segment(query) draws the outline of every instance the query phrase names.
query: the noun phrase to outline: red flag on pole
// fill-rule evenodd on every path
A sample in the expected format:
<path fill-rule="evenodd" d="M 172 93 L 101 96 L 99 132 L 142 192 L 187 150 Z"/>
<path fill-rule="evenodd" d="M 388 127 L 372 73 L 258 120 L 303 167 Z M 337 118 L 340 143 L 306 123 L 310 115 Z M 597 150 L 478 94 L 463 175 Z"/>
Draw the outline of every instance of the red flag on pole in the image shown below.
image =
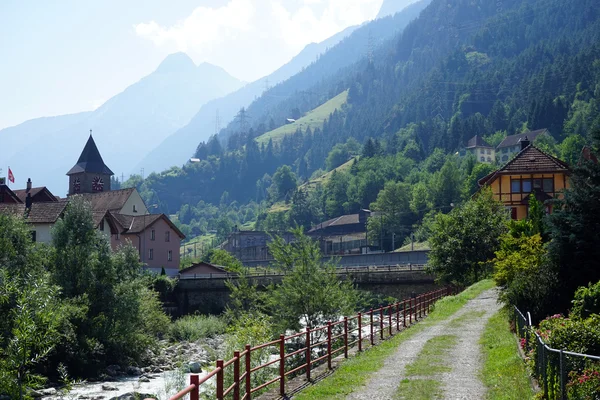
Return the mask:
<path fill-rule="evenodd" d="M 10 168 L 9 166 L 8 171 L 8 180 L 13 183 L 15 182 L 15 179 L 11 169 Z"/>

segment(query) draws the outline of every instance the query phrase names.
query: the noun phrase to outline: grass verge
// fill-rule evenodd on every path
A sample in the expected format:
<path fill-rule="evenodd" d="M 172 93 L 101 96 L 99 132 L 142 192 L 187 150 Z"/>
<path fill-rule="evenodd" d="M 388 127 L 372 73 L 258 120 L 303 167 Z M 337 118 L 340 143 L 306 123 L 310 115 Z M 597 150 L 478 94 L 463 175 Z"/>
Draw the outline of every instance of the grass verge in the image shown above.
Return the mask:
<path fill-rule="evenodd" d="M 398 333 L 390 339 L 377 346 L 370 348 L 345 362 L 330 376 L 315 385 L 304 390 L 294 397 L 299 400 L 326 399 L 341 399 L 350 393 L 360 389 L 372 374 L 383 367 L 385 359 L 402 343 L 420 332 L 428 326 L 436 323 L 452 315 L 470 300 L 476 297 L 484 291 L 493 288 L 495 284 L 492 280 L 483 280 L 471 286 L 456 296 L 449 296 L 440 300 L 436 303 L 432 312 L 425 320 L 410 328 Z"/>
<path fill-rule="evenodd" d="M 441 394 L 441 382 L 431 379 L 405 379 L 400 382 L 396 399 L 427 400 L 438 398 Z"/>
<path fill-rule="evenodd" d="M 516 340 L 510 331 L 506 311 L 502 310 L 492 316 L 488 322 L 480 342 L 485 359 L 482 374 L 482 380 L 488 389 L 487 398 L 492 400 L 507 399 L 531 399 L 534 393 L 531 387 L 528 374 L 524 363 L 518 353 Z"/>
<path fill-rule="evenodd" d="M 406 375 L 411 376 L 430 376 L 445 372 L 449 372 L 451 369 L 444 361 L 444 356 L 448 350 L 456 345 L 457 341 L 457 337 L 454 335 L 439 335 L 428 340 L 419 354 L 417 359 L 412 363 L 406 366 Z"/>

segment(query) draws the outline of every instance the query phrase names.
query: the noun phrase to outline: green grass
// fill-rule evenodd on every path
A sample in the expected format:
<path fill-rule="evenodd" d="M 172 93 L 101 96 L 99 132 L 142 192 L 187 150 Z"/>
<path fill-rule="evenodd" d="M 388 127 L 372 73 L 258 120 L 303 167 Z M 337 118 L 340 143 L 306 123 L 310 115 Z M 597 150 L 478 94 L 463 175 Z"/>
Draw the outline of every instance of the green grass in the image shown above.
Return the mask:
<path fill-rule="evenodd" d="M 312 110 L 302 117 L 298 119 L 293 123 L 284 125 L 271 131 L 267 132 L 255 139 L 259 145 L 268 143 L 271 138 L 275 142 L 280 141 L 284 136 L 295 133 L 299 127 L 304 132 L 309 126 L 313 132 L 316 127 L 321 128 L 324 121 L 337 109 L 341 109 L 344 104 L 346 104 L 348 93 L 348 89 L 318 107 Z"/>
<path fill-rule="evenodd" d="M 525 365 L 518 353 L 517 347 L 518 345 L 513 334 L 509 331 L 508 316 L 504 310 L 493 315 L 488 322 L 480 342 L 485 359 L 482 374 L 482 380 L 488 389 L 488 399 L 496 400 L 505 399 L 531 399 L 534 394 Z"/>
<path fill-rule="evenodd" d="M 396 394 L 396 399 L 425 400 L 440 398 L 442 393 L 441 388 L 441 383 L 432 379 L 405 379 L 401 381 Z"/>
<path fill-rule="evenodd" d="M 485 290 L 494 287 L 494 282 L 490 279 L 474 284 L 458 295 L 444 298 L 437 302 L 432 313 L 426 319 L 407 330 L 402 331 L 379 345 L 371 348 L 341 364 L 334 374 L 318 383 L 304 390 L 295 397 L 300 400 L 325 399 L 343 399 L 346 395 L 362 388 L 372 374 L 383 367 L 385 359 L 402 343 L 420 332 L 428 326 L 436 323 L 449 317 L 459 310 L 467 301 L 476 297 Z"/>
<path fill-rule="evenodd" d="M 469 322 L 475 319 L 483 317 L 485 315 L 485 311 L 470 311 L 465 313 L 461 316 L 452 320 L 448 325 L 449 327 L 454 328 L 458 328 L 462 327 L 465 323 Z"/>
<path fill-rule="evenodd" d="M 415 251 L 424 250 L 430 250 L 430 247 L 427 241 L 423 242 L 416 242 L 412 244 L 408 244 L 401 247 L 393 251 L 396 252 L 402 252 L 411 251 L 413 248 Z"/>
<path fill-rule="evenodd" d="M 196 341 L 202 338 L 214 337 L 215 336 L 224 333 L 227 326 L 226 322 L 220 317 L 209 315 L 188 315 L 174 321 L 171 325 L 169 329 L 168 335 L 171 340 L 175 342 L 182 341 Z"/>
<path fill-rule="evenodd" d="M 449 372 L 451 369 L 447 364 L 444 356 L 450 348 L 455 346 L 457 342 L 457 336 L 453 335 L 441 335 L 432 338 L 426 343 L 414 362 L 406 366 L 406 374 L 409 376 L 430 376 L 445 372 Z"/>

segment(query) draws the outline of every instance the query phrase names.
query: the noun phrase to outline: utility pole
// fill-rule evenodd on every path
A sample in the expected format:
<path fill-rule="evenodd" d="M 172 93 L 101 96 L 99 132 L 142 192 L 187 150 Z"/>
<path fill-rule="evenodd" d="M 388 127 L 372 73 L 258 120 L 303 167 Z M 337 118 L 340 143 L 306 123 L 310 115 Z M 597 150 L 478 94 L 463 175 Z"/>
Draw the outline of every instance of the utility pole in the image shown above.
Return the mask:
<path fill-rule="evenodd" d="M 395 249 L 395 233 L 392 233 L 392 251 L 396 250 Z"/>

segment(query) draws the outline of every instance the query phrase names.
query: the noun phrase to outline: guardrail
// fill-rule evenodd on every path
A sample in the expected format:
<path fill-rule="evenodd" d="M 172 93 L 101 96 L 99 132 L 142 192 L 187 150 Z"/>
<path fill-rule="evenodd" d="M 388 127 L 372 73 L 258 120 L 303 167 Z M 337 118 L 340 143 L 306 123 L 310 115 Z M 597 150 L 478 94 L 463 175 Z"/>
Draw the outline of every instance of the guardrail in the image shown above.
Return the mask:
<path fill-rule="evenodd" d="M 527 317 L 516 307 L 514 307 L 515 315 L 515 324 L 517 332 L 520 338 L 525 339 L 525 350 L 529 353 L 531 334 L 535 335 L 535 342 L 537 357 L 534 370 L 535 377 L 541 382 L 544 398 L 549 398 L 549 394 L 552 390 L 552 381 L 558 377 L 559 390 L 559 397 L 553 396 L 551 398 L 559 398 L 563 400 L 567 399 L 567 394 L 566 389 L 568 377 L 568 373 L 582 368 L 587 360 L 600 361 L 600 357 L 597 356 L 572 352 L 561 349 L 555 349 L 548 346 L 533 328 L 531 321 L 531 315 L 527 311 Z M 553 376 L 552 371 L 556 371 L 559 377 Z"/>
<path fill-rule="evenodd" d="M 336 274 L 349 274 L 372 273 L 397 272 L 424 271 L 426 268 L 426 264 L 400 264 L 402 265 L 384 266 L 347 267 L 336 267 Z M 180 275 L 178 279 L 229 279 L 241 277 L 240 275 L 235 273 L 209 273 L 205 274 L 190 274 Z M 278 277 L 283 276 L 286 274 L 276 271 L 265 270 L 258 272 L 247 272 L 242 276 L 249 277 Z"/>
<path fill-rule="evenodd" d="M 305 374 L 307 380 L 311 381 L 311 372 L 316 366 L 326 364 L 328 369 L 332 370 L 332 359 L 339 354 L 343 354 L 344 358 L 348 358 L 349 349 L 357 346 L 359 352 L 363 350 L 364 341 L 374 347 L 377 335 L 381 341 L 386 335 L 390 336 L 427 315 L 436 301 L 443 297 L 453 293 L 452 288 L 443 288 L 392 304 L 350 317 L 346 317 L 336 322 L 329 321 L 326 325 L 316 328 L 306 327 L 306 330 L 289 336 L 281 335 L 278 339 L 253 347 L 246 345 L 244 351 L 235 351 L 232 359 L 225 361 L 220 359 L 216 361 L 215 369 L 201 379 L 196 375 L 190 375 L 190 385 L 169 399 L 177 400 L 189 394 L 191 400 L 198 400 L 201 386 L 213 378 L 215 379 L 216 399 L 221 400 L 229 396 L 234 400 L 250 400 L 254 394 L 274 384 L 279 382 L 279 395 L 286 396 L 286 381 L 292 376 Z M 277 355 L 276 359 L 271 357 L 265 362 L 252 368 L 253 352 L 268 348 L 274 349 L 271 355 Z M 277 372 L 273 372 L 272 378 L 252 386 L 252 374 L 266 368 L 277 368 Z M 225 372 L 232 373 L 231 385 L 225 387 Z M 286 368 L 286 362 L 295 356 L 297 362 Z"/>

